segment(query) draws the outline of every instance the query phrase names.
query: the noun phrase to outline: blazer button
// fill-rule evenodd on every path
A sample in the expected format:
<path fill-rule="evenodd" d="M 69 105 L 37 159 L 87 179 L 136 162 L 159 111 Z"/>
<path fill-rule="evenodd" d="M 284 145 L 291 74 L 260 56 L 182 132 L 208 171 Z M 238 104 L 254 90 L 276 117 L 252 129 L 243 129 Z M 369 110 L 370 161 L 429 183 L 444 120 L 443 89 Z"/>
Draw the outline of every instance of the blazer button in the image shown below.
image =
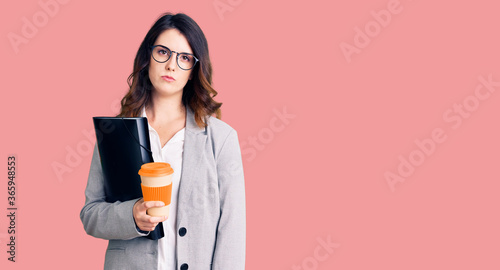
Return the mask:
<path fill-rule="evenodd" d="M 180 269 L 183 270 L 188 270 L 188 264 L 185 263 L 181 265 Z"/>
<path fill-rule="evenodd" d="M 187 229 L 185 227 L 181 227 L 179 230 L 179 234 L 181 237 L 185 236 L 186 232 L 187 234 Z"/>

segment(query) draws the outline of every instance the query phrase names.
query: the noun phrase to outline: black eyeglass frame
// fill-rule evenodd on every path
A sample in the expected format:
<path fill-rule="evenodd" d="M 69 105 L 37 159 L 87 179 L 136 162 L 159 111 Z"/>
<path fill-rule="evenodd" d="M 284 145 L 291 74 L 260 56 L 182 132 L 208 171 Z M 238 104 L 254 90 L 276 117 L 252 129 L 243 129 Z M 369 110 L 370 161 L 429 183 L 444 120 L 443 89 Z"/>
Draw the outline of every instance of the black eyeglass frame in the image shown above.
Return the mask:
<path fill-rule="evenodd" d="M 178 52 L 170 50 L 169 48 L 162 45 L 155 45 L 150 47 L 151 51 L 151 54 L 154 60 L 159 63 L 164 63 L 168 61 L 171 57 L 173 53 L 176 53 L 176 63 L 179 68 L 183 70 L 190 70 L 194 68 L 199 60 L 194 55 L 194 54 L 182 52 Z M 195 60 L 195 62 L 191 68 L 187 69 L 182 68 L 179 63 L 178 60 L 180 54 L 184 54 L 191 55 Z M 161 47 L 165 49 L 170 52 L 169 57 L 164 61 L 158 61 L 154 56 L 153 51 L 155 47 Z"/>

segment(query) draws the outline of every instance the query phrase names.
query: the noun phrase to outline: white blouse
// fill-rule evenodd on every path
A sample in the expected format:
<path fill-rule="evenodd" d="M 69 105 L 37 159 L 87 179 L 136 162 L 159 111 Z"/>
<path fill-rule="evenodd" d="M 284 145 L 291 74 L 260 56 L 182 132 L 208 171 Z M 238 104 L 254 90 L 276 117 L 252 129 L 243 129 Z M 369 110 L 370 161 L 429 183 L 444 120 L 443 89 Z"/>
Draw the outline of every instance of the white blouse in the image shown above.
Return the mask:
<path fill-rule="evenodd" d="M 165 236 L 158 240 L 158 269 L 165 270 L 176 270 L 176 235 L 177 231 L 176 224 L 177 205 L 178 191 L 182 167 L 182 162 L 185 128 L 182 129 L 175 134 L 162 148 L 159 136 L 153 127 L 148 123 L 149 133 L 152 153 L 154 162 L 165 162 L 170 164 L 174 171 L 172 179 L 172 191 L 170 207 L 170 213 L 168 219 L 163 224 Z M 143 107 L 142 117 L 147 117 L 145 110 Z"/>

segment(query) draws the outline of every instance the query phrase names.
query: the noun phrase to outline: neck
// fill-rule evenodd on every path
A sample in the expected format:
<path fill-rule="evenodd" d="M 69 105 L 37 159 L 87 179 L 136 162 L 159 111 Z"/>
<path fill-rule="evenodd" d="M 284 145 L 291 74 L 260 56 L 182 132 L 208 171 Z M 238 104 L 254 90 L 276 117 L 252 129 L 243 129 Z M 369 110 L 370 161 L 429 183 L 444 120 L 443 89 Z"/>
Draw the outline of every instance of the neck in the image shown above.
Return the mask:
<path fill-rule="evenodd" d="M 164 97 L 152 94 L 151 100 L 147 106 L 146 104 L 146 113 L 149 119 L 153 122 L 159 121 L 162 122 L 166 121 L 167 122 L 177 119 L 185 117 L 186 110 L 184 105 L 182 103 L 182 95 Z"/>

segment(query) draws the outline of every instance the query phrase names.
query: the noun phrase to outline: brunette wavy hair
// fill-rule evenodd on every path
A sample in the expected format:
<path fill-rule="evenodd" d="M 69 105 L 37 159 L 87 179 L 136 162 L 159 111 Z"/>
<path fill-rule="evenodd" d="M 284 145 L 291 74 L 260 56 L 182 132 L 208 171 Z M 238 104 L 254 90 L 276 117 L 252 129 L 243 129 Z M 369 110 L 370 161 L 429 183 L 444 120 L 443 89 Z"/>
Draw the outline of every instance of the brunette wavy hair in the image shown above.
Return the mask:
<path fill-rule="evenodd" d="M 199 127 L 205 127 L 207 117 L 215 114 L 216 118 L 221 118 L 221 103 L 216 102 L 213 98 L 217 95 L 217 91 L 211 86 L 212 80 L 212 65 L 209 57 L 208 46 L 205 36 L 200 28 L 194 20 L 188 16 L 182 13 L 175 14 L 169 13 L 163 13 L 151 28 L 146 35 L 139 48 L 134 61 L 133 71 L 130 75 L 127 80 L 129 87 L 128 92 L 121 101 L 121 109 L 119 117 L 136 117 L 140 116 L 141 110 L 151 100 L 151 91 L 153 87 L 148 74 L 149 65 L 151 57 L 151 48 L 159 35 L 164 31 L 170 29 L 176 29 L 182 33 L 187 40 L 194 54 L 199 60 L 192 71 L 192 79 L 188 81 L 183 90 L 182 102 L 185 107 L 189 106 L 194 113 L 195 121 Z"/>

